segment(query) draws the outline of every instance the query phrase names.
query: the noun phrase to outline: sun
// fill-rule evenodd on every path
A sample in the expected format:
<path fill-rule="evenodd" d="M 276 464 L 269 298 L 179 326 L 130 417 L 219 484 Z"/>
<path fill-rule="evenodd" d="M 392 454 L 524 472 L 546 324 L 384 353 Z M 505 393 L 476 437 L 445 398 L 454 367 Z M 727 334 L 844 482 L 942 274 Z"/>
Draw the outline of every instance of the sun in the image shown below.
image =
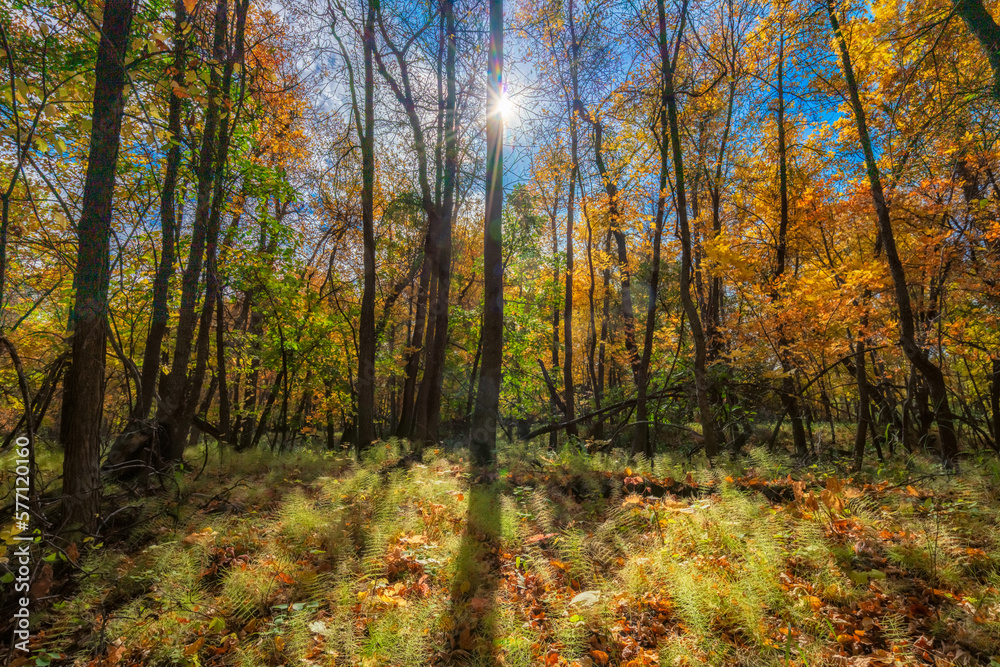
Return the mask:
<path fill-rule="evenodd" d="M 505 92 L 501 97 L 497 105 L 497 112 L 501 115 L 504 120 L 509 120 L 514 115 L 515 111 L 514 104 Z"/>

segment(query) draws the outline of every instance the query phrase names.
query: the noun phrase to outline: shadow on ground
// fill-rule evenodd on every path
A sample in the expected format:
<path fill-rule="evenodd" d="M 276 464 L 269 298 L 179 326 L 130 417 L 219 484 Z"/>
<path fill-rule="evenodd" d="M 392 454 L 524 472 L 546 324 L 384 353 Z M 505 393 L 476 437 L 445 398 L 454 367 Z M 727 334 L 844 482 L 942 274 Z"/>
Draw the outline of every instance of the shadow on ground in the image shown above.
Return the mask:
<path fill-rule="evenodd" d="M 497 664 L 495 631 L 497 612 L 496 592 L 499 580 L 499 564 L 501 520 L 501 499 L 498 485 L 494 483 L 473 483 L 470 489 L 466 527 L 457 557 L 457 568 L 451 591 L 451 606 L 448 615 L 453 624 L 443 662 L 447 664 L 484 666 Z"/>

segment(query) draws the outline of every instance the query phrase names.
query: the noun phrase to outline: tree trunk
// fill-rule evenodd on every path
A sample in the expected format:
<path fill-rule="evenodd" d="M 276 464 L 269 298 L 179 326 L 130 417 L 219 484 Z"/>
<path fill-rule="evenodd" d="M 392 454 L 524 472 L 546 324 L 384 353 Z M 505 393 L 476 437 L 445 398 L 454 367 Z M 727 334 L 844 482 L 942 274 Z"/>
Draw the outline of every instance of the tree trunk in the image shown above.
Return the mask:
<path fill-rule="evenodd" d="M 571 41 L 569 57 L 570 67 L 571 92 L 573 99 L 569 111 L 569 119 L 571 143 L 571 167 L 568 186 L 567 219 L 565 245 L 566 259 L 563 319 L 564 358 L 563 367 L 564 393 L 563 400 L 566 410 L 566 420 L 572 424 L 567 429 L 567 435 L 577 436 L 577 429 L 574 421 L 575 407 L 573 368 L 573 333 L 572 329 L 574 276 L 574 248 L 573 244 L 576 184 L 578 180 L 578 159 L 577 102 L 579 98 L 578 86 L 579 48 L 575 35 L 574 2 L 570 0 L 568 8 L 568 20 L 571 32 Z"/>
<path fill-rule="evenodd" d="M 261 352 L 260 339 L 263 333 L 263 316 L 257 309 L 253 309 L 249 316 L 248 332 L 252 340 L 250 369 L 244 389 L 244 397 L 239 422 L 240 426 L 239 441 L 236 446 L 239 452 L 250 448 L 253 436 L 254 415 L 257 405 L 258 391 L 260 380 L 260 358 Z M 233 443 L 237 442 L 234 435 Z"/>
<path fill-rule="evenodd" d="M 904 267 L 897 250 L 888 205 L 885 198 L 879 170 L 873 152 L 865 114 L 860 97 L 851 57 L 836 14 L 834 0 L 827 0 L 827 8 L 832 29 L 838 44 L 845 78 L 852 105 L 866 164 L 869 183 L 879 223 L 879 239 L 883 247 L 895 290 L 896 303 L 899 317 L 900 341 L 906 356 L 926 380 L 930 394 L 941 441 L 941 456 L 945 467 L 952 468 L 957 464 L 958 445 L 943 372 L 928 356 L 915 340 L 914 321 Z"/>
<path fill-rule="evenodd" d="M 482 352 L 483 342 L 483 324 L 481 320 L 480 329 L 480 334 L 477 340 L 477 345 L 474 357 L 474 361 L 470 375 L 466 404 L 465 415 L 468 420 L 471 428 L 474 402 L 477 388 L 477 381 Z"/>
<path fill-rule="evenodd" d="M 419 439 L 421 443 L 436 443 L 440 438 L 440 425 L 443 384 L 448 338 L 452 242 L 452 230 L 455 188 L 458 165 L 458 135 L 456 106 L 457 94 L 456 67 L 457 54 L 456 31 L 453 0 L 443 0 L 441 9 L 445 14 L 447 47 L 445 71 L 446 81 L 445 118 L 444 124 L 445 140 L 444 180 L 442 204 L 438 212 L 439 220 L 436 259 L 432 266 L 436 269 L 437 285 L 434 318 L 434 334 L 429 367 L 425 369 L 428 390 L 423 432 Z"/>
<path fill-rule="evenodd" d="M 993 436 L 996 447 L 1000 448 L 1000 358 L 992 358 L 991 364 L 990 406 L 993 429 Z"/>
<path fill-rule="evenodd" d="M 210 353 L 211 333 L 214 309 L 221 288 L 218 270 L 218 245 L 224 201 L 224 178 L 231 138 L 232 116 L 228 113 L 221 115 L 216 143 L 216 161 L 212 186 L 212 196 L 205 236 L 205 291 L 195 344 L 195 367 L 187 380 L 184 392 L 184 406 L 179 419 L 171 425 L 175 436 L 183 439 L 191 426 L 208 367 Z M 233 57 L 226 59 L 220 86 L 220 95 L 228 104 L 231 94 L 234 64 L 243 61 L 244 37 L 248 0 L 240 0 L 236 5 L 236 30 Z M 234 218 L 234 224 L 238 224 L 239 217 Z"/>
<path fill-rule="evenodd" d="M 553 294 L 557 296 L 560 283 L 560 273 L 558 263 L 557 217 L 559 202 L 559 190 L 558 183 L 550 213 L 551 235 L 551 244 L 553 263 L 552 273 L 553 277 Z M 560 311 L 558 303 L 558 297 L 554 295 L 552 309 L 551 365 L 554 373 L 559 367 L 559 329 Z M 556 449 L 558 445 L 558 435 L 557 431 L 551 431 L 549 441 L 550 449 Z M 557 402 L 554 395 L 551 401 L 552 411 L 556 412 Z"/>
<path fill-rule="evenodd" d="M 374 222 L 374 77 L 373 56 L 375 45 L 375 11 L 373 5 L 369 2 L 364 35 L 364 68 L 365 72 L 364 103 L 364 129 L 358 117 L 357 127 L 362 153 L 362 214 L 363 226 L 364 286 L 359 325 L 358 386 L 358 439 L 357 446 L 359 454 L 375 440 L 374 418 L 375 408 L 375 364 L 376 350 L 375 327 L 375 290 L 376 284 Z"/>
<path fill-rule="evenodd" d="M 219 411 L 218 428 L 224 440 L 230 441 L 231 419 L 230 415 L 231 409 L 230 398 L 227 377 L 227 370 L 225 346 L 226 330 L 224 305 L 222 292 L 220 289 L 217 295 L 216 314 L 216 370 L 219 380 Z"/>
<path fill-rule="evenodd" d="M 72 531 L 90 531 L 95 525 L 100 507 L 100 434 L 104 397 L 104 380 L 110 271 L 109 246 L 112 217 L 112 207 L 124 104 L 123 93 L 127 78 L 124 65 L 133 13 L 132 0 L 108 0 L 105 6 L 95 69 L 95 84 L 90 145 L 81 216 L 78 225 L 78 256 L 74 284 L 76 297 L 72 313 L 72 361 L 65 378 L 61 436 L 65 451 L 63 470 L 65 524 Z"/>
<path fill-rule="evenodd" d="M 156 417 L 166 425 L 172 450 L 166 453 L 170 459 L 179 460 L 183 454 L 184 440 L 181 436 L 186 429 L 184 422 L 188 367 L 193 347 L 195 327 L 198 317 L 196 308 L 207 239 L 217 162 L 218 129 L 220 118 L 221 77 L 217 68 L 212 67 L 197 175 L 198 182 L 195 215 L 187 264 L 182 277 L 181 298 L 171 370 L 161 388 L 161 403 Z M 214 21 L 213 58 L 220 63 L 226 59 L 225 39 L 228 22 L 228 0 L 218 0 Z"/>
<path fill-rule="evenodd" d="M 181 123 L 182 99 L 171 91 L 169 100 L 168 123 L 169 139 L 160 200 L 161 254 L 154 279 L 151 308 L 151 318 L 144 349 L 138 402 L 132 418 L 141 421 L 148 418 L 160 373 L 161 346 L 169 319 L 168 301 L 170 280 L 173 275 L 176 251 L 174 242 L 177 226 L 175 211 L 175 194 L 181 158 Z M 183 0 L 175 0 L 173 84 L 181 88 L 185 85 L 186 64 L 186 45 L 184 31 L 187 15 Z"/>
<path fill-rule="evenodd" d="M 714 240 L 722 235 L 721 205 L 725 156 L 732 124 L 736 90 L 736 81 L 734 77 L 729 84 L 726 121 L 716 162 L 714 176 L 711 183 L 710 192 L 712 211 L 712 234 Z M 721 327 L 723 300 L 722 278 L 718 275 L 711 275 L 706 313 L 708 322 L 706 328 L 707 357 L 711 361 L 716 360 L 721 352 L 721 342 L 718 334 Z"/>
<path fill-rule="evenodd" d="M 503 290 L 502 225 L 503 189 L 503 118 L 501 113 L 503 56 L 503 0 L 490 0 L 490 43 L 488 69 L 486 197 L 484 235 L 484 311 L 481 337 L 482 345 L 482 364 L 473 423 L 471 443 L 472 459 L 477 466 L 484 467 L 491 465 L 496 460 L 496 434 L 502 373 L 504 295 Z"/>
<path fill-rule="evenodd" d="M 772 300 L 778 302 L 781 297 L 781 281 L 786 268 L 787 246 L 787 234 L 789 223 L 789 206 L 787 176 L 787 151 L 785 129 L 784 70 L 784 36 L 783 31 L 779 41 L 778 68 L 778 107 L 777 112 L 779 167 L 780 220 L 776 253 L 776 264 Z M 808 455 L 808 450 L 793 379 L 790 375 L 794 368 L 789 356 L 789 342 L 783 323 L 779 321 L 777 354 L 784 374 L 781 384 L 781 400 L 791 422 L 794 446 L 797 456 L 804 457 Z"/>
<path fill-rule="evenodd" d="M 855 377 L 859 396 L 857 418 L 857 430 L 854 447 L 854 470 L 859 472 L 862 467 L 867 431 L 871 431 L 874 439 L 874 430 L 870 415 L 870 394 L 866 371 L 865 350 L 866 346 L 863 335 L 859 334 L 856 346 Z"/>
<path fill-rule="evenodd" d="M 430 266 L 425 254 L 421 269 L 417 293 L 415 314 L 413 327 L 409 342 L 410 351 L 407 357 L 402 403 L 396 436 L 402 438 L 409 438 L 412 434 L 415 407 L 414 401 L 424 334 L 430 275 Z"/>
<path fill-rule="evenodd" d="M 587 367 L 591 388 L 594 394 L 595 404 L 595 409 L 599 411 L 601 398 L 598 388 L 597 367 L 597 361 L 596 356 L 597 352 L 598 336 L 596 324 L 596 274 L 593 257 L 593 225 L 587 209 L 582 178 L 580 182 L 582 212 L 587 230 L 587 261 L 589 282 L 588 283 L 588 318 L 587 351 Z"/>
<path fill-rule="evenodd" d="M 621 292 L 623 323 L 625 335 L 625 346 L 634 380 L 638 377 L 639 354 L 636 342 L 634 314 L 631 291 L 631 278 L 625 237 L 620 225 L 620 215 L 617 183 L 608 172 L 603 153 L 603 125 L 598 117 L 592 118 L 580 104 L 581 117 L 592 125 L 594 132 L 595 161 L 608 198 L 608 216 L 610 232 L 615 239 L 617 251 L 617 259 L 621 276 Z M 610 267 L 605 271 L 605 295 L 607 295 L 607 282 L 610 275 Z M 607 313 L 605 313 L 605 326 L 607 319 Z"/>
<path fill-rule="evenodd" d="M 610 308 L 610 292 L 611 272 L 610 265 L 606 265 L 602 273 L 602 316 L 597 365 L 597 385 L 595 389 L 596 408 L 600 409 L 603 401 L 605 386 L 606 351 L 609 332 Z M 604 440 L 604 426 L 603 421 L 599 421 L 594 426 L 592 433 L 593 437 L 598 440 Z M 611 236 L 609 232 L 605 237 L 605 254 L 610 256 L 610 242 Z"/>
<path fill-rule="evenodd" d="M 1000 27 L 986 9 L 982 0 L 953 0 L 953 5 L 956 13 L 962 18 L 970 32 L 974 35 L 986 53 L 989 62 L 994 75 L 993 96 L 1000 100 Z"/>
<path fill-rule="evenodd" d="M 665 108 L 666 118 L 661 114 L 664 134 L 662 152 L 667 151 L 666 126 L 668 121 L 671 147 L 674 166 L 677 218 L 682 250 L 680 280 L 681 300 L 690 324 L 695 351 L 694 370 L 696 391 L 706 455 L 711 458 L 718 454 L 715 430 L 715 421 L 710 399 L 710 389 L 706 366 L 706 341 L 698 307 L 691 295 L 692 269 L 692 244 L 687 212 L 683 160 L 674 83 L 674 78 L 683 30 L 686 18 L 687 0 L 682 5 L 676 45 L 672 61 L 670 60 L 666 37 L 664 0 L 657 0 L 660 26 L 660 53 L 663 72 L 663 82 L 662 103 Z M 652 326 L 647 321 L 647 338 L 652 336 Z M 665 153 L 661 158 L 665 163 L 667 159 Z"/>

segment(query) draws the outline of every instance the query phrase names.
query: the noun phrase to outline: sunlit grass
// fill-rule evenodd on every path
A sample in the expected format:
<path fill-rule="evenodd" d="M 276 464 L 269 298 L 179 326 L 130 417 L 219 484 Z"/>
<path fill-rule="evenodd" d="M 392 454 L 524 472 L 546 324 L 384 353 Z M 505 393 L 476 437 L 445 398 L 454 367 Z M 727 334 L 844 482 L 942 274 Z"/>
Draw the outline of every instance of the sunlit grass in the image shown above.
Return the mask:
<path fill-rule="evenodd" d="M 865 647 L 844 642 L 869 636 L 878 645 L 907 655 L 920 635 L 961 638 L 964 646 L 987 653 L 1000 645 L 1000 615 L 996 491 L 1000 467 L 988 465 L 954 480 L 920 459 L 901 459 L 849 484 L 891 491 L 844 494 L 844 505 L 773 503 L 741 480 L 752 479 L 780 485 L 801 478 L 818 497 L 829 475 L 847 476 L 834 463 L 802 466 L 762 449 L 751 449 L 748 458 L 722 458 L 714 468 L 693 469 L 683 454 L 630 463 L 622 453 L 592 456 L 570 447 L 552 453 L 532 443 L 503 447 L 501 481 L 491 486 L 470 486 L 465 462 L 430 450 L 422 464 L 393 468 L 406 443 L 379 444 L 359 465 L 340 455 L 308 450 L 281 457 L 260 451 L 211 457 L 202 477 L 186 476 L 177 495 L 153 498 L 132 536 L 117 546 L 85 547 L 75 594 L 42 617 L 51 649 L 81 659 L 120 650 L 123 664 L 194 664 L 216 655 L 227 664 L 415 665 L 420 663 L 534 665 L 558 655 L 557 664 L 621 664 L 658 658 L 661 664 L 821 664 Z M 637 497 L 621 480 L 628 476 L 696 489 L 692 496 Z M 893 603 L 933 591 L 941 611 L 934 621 L 914 631 L 907 606 Z M 838 622 L 874 599 L 881 609 L 868 628 Z M 907 471 L 929 475 L 908 492 Z"/>

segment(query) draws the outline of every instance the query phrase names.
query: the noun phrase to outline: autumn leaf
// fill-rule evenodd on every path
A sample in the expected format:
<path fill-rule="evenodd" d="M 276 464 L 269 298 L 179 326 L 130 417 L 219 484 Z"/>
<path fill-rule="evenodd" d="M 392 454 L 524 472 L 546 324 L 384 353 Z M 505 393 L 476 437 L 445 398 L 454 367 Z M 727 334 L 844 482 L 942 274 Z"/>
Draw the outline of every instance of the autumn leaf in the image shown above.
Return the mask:
<path fill-rule="evenodd" d="M 201 637 L 194 642 L 188 645 L 184 649 L 184 656 L 192 656 L 198 653 L 204 644 L 205 642 L 205 638 Z"/>
<path fill-rule="evenodd" d="M 48 594 L 53 582 L 53 569 L 50 563 L 45 563 L 33 584 L 31 585 L 30 592 L 31 597 L 36 600 L 43 597 Z"/>
<path fill-rule="evenodd" d="M 593 659 L 598 665 L 607 665 L 609 661 L 609 657 L 607 653 L 603 651 L 594 649 L 589 652 L 590 655 Z"/>

